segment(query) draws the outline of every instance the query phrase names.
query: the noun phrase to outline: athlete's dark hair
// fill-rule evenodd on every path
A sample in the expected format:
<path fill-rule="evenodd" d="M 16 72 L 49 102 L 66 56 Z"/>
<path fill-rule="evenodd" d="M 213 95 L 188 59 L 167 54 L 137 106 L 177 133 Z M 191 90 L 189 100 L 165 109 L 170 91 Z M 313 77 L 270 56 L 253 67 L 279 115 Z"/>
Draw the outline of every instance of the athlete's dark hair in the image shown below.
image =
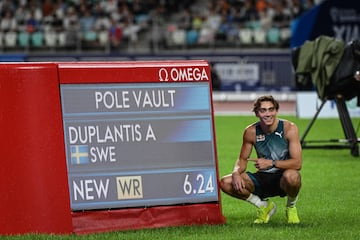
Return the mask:
<path fill-rule="evenodd" d="M 261 102 L 266 102 L 264 101 L 272 102 L 277 112 L 279 109 L 279 104 L 277 100 L 271 95 L 264 95 L 266 96 L 261 96 L 256 99 L 253 105 L 253 107 L 252 111 L 256 113 L 258 112 L 261 106 Z"/>

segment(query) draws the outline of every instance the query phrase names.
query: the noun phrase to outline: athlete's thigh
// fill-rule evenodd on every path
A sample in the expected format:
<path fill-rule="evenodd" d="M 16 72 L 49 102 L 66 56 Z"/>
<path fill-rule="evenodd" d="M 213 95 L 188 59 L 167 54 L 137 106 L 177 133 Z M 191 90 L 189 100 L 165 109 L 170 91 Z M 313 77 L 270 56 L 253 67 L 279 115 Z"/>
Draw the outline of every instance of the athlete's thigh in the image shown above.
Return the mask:
<path fill-rule="evenodd" d="M 253 192 L 255 189 L 255 185 L 254 183 L 247 173 L 242 173 L 241 176 L 243 179 L 245 183 L 245 188 L 251 192 Z"/>

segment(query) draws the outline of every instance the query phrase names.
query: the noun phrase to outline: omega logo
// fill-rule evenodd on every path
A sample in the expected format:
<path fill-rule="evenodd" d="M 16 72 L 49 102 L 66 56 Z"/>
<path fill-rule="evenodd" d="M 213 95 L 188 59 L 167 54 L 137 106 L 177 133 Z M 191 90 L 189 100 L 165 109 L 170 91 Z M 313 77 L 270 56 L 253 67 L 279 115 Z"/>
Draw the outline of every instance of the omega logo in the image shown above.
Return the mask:
<path fill-rule="evenodd" d="M 193 67 L 186 67 L 184 68 L 172 68 L 169 70 L 165 68 L 161 68 L 158 73 L 159 75 L 159 81 L 162 82 L 175 81 L 173 82 L 192 81 L 209 81 L 209 77 L 208 76 L 205 68 Z"/>

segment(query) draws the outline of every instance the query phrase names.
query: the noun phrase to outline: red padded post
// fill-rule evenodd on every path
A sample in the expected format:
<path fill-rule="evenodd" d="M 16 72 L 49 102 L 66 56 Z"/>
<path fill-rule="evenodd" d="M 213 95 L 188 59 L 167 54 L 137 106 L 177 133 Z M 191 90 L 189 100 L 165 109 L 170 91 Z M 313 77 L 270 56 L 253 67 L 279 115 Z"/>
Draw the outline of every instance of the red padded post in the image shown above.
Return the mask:
<path fill-rule="evenodd" d="M 0 190 L 1 194 L 0 207 L 0 234 L 5 235 L 32 233 L 49 233 L 64 234 L 72 232 L 72 219 L 70 207 L 64 146 L 59 87 L 57 68 L 57 64 L 25 63 L 0 64 L 0 115 L 1 145 Z"/>

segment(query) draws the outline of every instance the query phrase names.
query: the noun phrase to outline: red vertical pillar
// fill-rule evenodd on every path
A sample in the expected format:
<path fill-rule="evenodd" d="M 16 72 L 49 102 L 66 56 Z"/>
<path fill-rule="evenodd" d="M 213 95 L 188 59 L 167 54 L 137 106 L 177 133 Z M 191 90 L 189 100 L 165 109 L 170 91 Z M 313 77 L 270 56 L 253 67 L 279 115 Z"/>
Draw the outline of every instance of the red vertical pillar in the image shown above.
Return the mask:
<path fill-rule="evenodd" d="M 69 198 L 62 123 L 59 84 L 56 64 L 46 63 L 29 64 L 23 63 L 14 64 L 0 64 L 0 133 L 1 139 L 0 194 L 0 234 L 47 233 L 72 233 L 72 222 Z"/>

